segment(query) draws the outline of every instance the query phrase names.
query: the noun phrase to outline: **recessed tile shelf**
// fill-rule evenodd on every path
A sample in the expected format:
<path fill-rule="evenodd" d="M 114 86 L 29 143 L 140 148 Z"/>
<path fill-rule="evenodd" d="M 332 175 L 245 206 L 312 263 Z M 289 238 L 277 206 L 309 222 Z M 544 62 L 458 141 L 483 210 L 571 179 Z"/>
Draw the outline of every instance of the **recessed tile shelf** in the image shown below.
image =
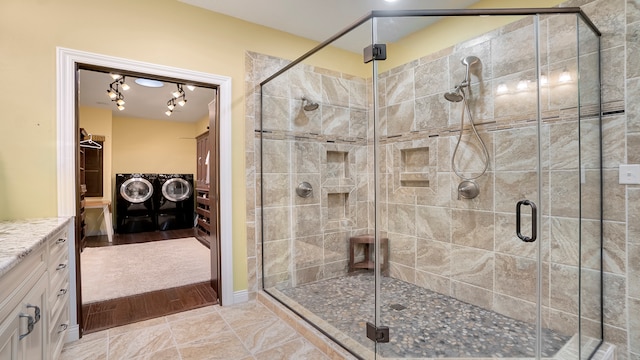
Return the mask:
<path fill-rule="evenodd" d="M 429 147 L 419 147 L 415 148 L 400 149 L 401 167 L 399 176 L 400 178 L 400 185 L 404 187 L 429 187 Z"/>
<path fill-rule="evenodd" d="M 349 171 L 348 152 L 338 151 L 327 151 L 327 178 L 349 178 Z"/>
<path fill-rule="evenodd" d="M 346 218 L 348 213 L 347 207 L 349 194 L 347 193 L 328 193 L 328 220 L 340 220 Z"/>
<path fill-rule="evenodd" d="M 408 187 L 429 187 L 429 180 L 427 174 L 419 173 L 400 173 L 400 182 L 401 186 Z"/>

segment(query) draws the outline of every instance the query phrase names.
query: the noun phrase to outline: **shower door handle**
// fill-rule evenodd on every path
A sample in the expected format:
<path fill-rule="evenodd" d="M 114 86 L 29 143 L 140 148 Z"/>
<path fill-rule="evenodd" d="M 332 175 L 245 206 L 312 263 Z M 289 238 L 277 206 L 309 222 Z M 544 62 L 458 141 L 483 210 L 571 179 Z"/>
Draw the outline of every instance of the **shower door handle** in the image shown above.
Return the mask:
<path fill-rule="evenodd" d="M 516 208 L 516 231 L 517 235 L 522 241 L 527 242 L 534 242 L 537 238 L 537 208 L 534 202 L 527 200 L 522 200 L 517 203 Z M 526 236 L 521 233 L 521 209 L 522 205 L 527 205 L 531 207 L 532 215 L 532 224 L 531 237 Z"/>

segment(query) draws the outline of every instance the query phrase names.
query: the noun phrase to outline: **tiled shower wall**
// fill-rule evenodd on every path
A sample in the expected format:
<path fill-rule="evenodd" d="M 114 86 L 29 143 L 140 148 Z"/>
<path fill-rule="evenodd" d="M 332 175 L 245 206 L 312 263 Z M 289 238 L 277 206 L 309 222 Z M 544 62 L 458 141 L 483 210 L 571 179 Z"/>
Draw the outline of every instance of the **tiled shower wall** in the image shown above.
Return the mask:
<path fill-rule="evenodd" d="M 379 76 L 382 129 L 385 148 L 382 159 L 383 198 L 381 224 L 390 240 L 391 276 L 524 321 L 535 322 L 538 242 L 542 257 L 544 325 L 568 335 L 577 334 L 580 213 L 580 191 L 582 187 L 582 262 L 589 270 L 583 270 L 583 309 L 586 334 L 598 334 L 598 294 L 599 190 L 598 133 L 597 48 L 594 36 L 585 31 L 580 35 L 589 39 L 580 44 L 582 119 L 578 121 L 577 54 L 576 34 L 576 16 L 546 16 L 540 23 L 541 72 L 547 76 L 547 84 L 540 84 L 543 123 L 541 128 L 542 184 L 542 232 L 537 243 L 524 243 L 517 238 L 514 211 L 517 202 L 525 198 L 538 202 L 537 147 L 536 42 L 533 18 L 527 18 L 488 34 L 391 70 Z M 466 178 L 476 177 L 481 190 L 476 199 L 458 199 L 456 189 L 461 180 L 452 170 L 452 158 L 457 140 L 463 103 L 450 103 L 442 96 L 465 77 L 460 59 L 469 55 L 479 56 L 481 64 L 473 69 L 472 86 L 468 92 L 471 112 L 489 154 L 487 172 L 481 176 L 485 160 L 481 143 L 472 136 L 472 129 L 467 126 L 455 158 L 456 166 Z M 557 79 L 564 69 L 572 73 L 573 81 L 562 83 Z M 506 84 L 510 90 L 502 94 L 498 91 L 499 84 Z M 523 225 L 523 233 L 530 234 L 531 225 Z M 528 88 L 516 88 L 523 80 Z"/>
<path fill-rule="evenodd" d="M 531 316 L 530 293 L 523 284 L 531 284 L 532 253 L 512 237 L 514 216 L 507 214 L 517 198 L 530 196 L 530 189 L 521 185 L 530 177 L 531 157 L 522 141 L 533 141 L 535 129 L 527 124 L 533 105 L 526 92 L 481 97 L 483 91 L 495 94 L 499 78 L 511 83 L 512 89 L 529 68 L 534 55 L 519 52 L 523 47 L 516 41 L 531 41 L 525 33 L 533 34 L 524 22 L 501 30 L 503 39 L 492 34 L 440 52 L 384 74 L 381 104 L 387 105 L 381 119 L 388 135 L 403 134 L 400 139 L 384 139 L 385 193 L 390 197 L 384 215 L 392 249 L 392 275 L 522 318 Z M 564 6 L 581 6 L 602 32 L 602 88 L 606 114 L 603 119 L 604 198 L 605 339 L 617 345 L 620 359 L 640 359 L 640 282 L 640 186 L 617 184 L 618 165 L 622 163 L 640 163 L 640 59 L 640 2 L 633 0 L 568 1 Z M 483 191 L 478 199 L 457 202 L 456 195 L 457 177 L 450 172 L 450 155 L 454 144 L 460 108 L 445 101 L 441 94 L 463 78 L 464 67 L 458 61 L 471 52 L 483 60 L 482 81 L 472 87 L 471 102 L 479 129 L 492 155 L 489 172 L 478 179 Z M 543 250 L 545 276 L 550 276 L 549 289 L 545 289 L 545 316 L 574 330 L 576 299 L 575 293 L 577 245 L 562 240 L 576 237 L 575 216 L 554 213 L 576 209 L 565 201 L 576 197 L 569 192 L 557 192 L 542 196 L 551 200 L 546 206 L 543 232 L 549 239 Z M 249 291 L 254 292 L 260 288 L 259 199 L 259 148 L 255 131 L 259 122 L 259 82 L 285 65 L 285 60 L 248 52 L 246 82 L 247 216 Z M 578 151 L 575 143 L 576 115 L 569 104 L 554 103 L 561 96 L 550 96 L 542 100 L 547 109 L 542 130 L 544 167 L 543 180 L 563 185 L 562 173 L 575 175 L 569 153 Z M 349 231 L 369 231 L 363 220 L 351 219 L 333 241 L 322 236 L 323 264 L 313 255 L 311 260 L 298 260 L 291 257 L 300 246 L 282 246 L 283 260 L 273 265 L 282 270 L 317 268 L 344 270 L 346 265 L 346 238 Z M 544 38 L 550 30 L 549 42 L 543 46 L 543 69 L 556 74 L 566 66 L 575 73 L 575 62 L 562 63 L 571 57 L 563 54 L 561 42 L 554 44 L 553 37 L 569 27 L 550 23 L 540 29 Z M 341 125 L 323 117 L 314 121 L 295 120 L 303 126 L 327 125 L 327 129 Z M 320 278 L 317 269 L 289 278 L 272 279 L 276 282 Z M 354 204 L 352 193 L 338 192 L 332 197 L 334 204 Z M 295 141 L 323 154 L 326 149 L 319 149 L 327 139 Z M 362 146 L 357 138 L 355 144 L 337 144 L 331 159 L 339 159 L 348 147 Z M 290 138 L 280 156 L 293 162 L 295 152 Z M 311 215 L 324 214 L 324 207 L 306 198 Z M 458 166 L 466 170 L 478 166 L 478 159 L 463 158 Z M 406 84 L 414 81 L 414 93 L 408 97 L 394 84 Z M 420 75 L 429 79 L 429 86 L 418 94 Z M 581 230 L 586 238 L 594 231 L 587 220 Z M 289 94 L 289 108 L 302 105 L 293 98 L 302 94 Z M 285 184 L 290 191 L 301 175 L 296 175 Z M 309 247 L 319 249 L 320 238 L 309 240 Z M 347 119 L 344 109 L 334 109 L 338 118 Z M 583 118 L 584 132 L 595 120 Z M 589 184 L 590 168 L 584 168 L 585 184 Z M 416 217 L 413 225 L 402 219 L 403 215 Z M 521 65 L 499 63 L 517 58 Z M 495 57 L 497 51 L 510 52 L 502 58 Z M 354 208 L 364 206 L 356 195 Z M 310 163 L 308 173 L 319 177 Z M 355 163 L 365 154 L 358 149 Z M 480 226 L 491 233 L 476 233 Z M 286 227 L 293 228 L 292 220 L 285 220 Z M 274 140 L 286 134 L 269 134 Z M 344 123 L 339 134 L 346 135 Z M 429 158 L 429 165 L 424 167 L 424 158 Z M 357 185 L 364 197 L 364 186 Z M 367 166 L 363 159 L 357 166 Z"/>
<path fill-rule="evenodd" d="M 263 228 L 265 260 L 265 287 L 280 286 L 288 287 L 341 275 L 347 273 L 348 239 L 351 235 L 367 233 L 369 226 L 369 181 L 367 172 L 365 139 L 367 130 L 366 83 L 364 79 L 309 66 L 302 65 L 284 74 L 272 83 L 264 87 L 263 106 L 269 110 L 261 123 L 252 124 L 253 129 L 263 129 L 263 188 L 264 217 Z M 257 54 L 247 54 L 260 69 L 281 61 Z M 306 181 L 313 190 L 307 198 L 296 193 L 296 188 Z M 316 110 L 306 111 L 302 97 L 321 104 Z M 257 158 L 260 147 L 260 132 L 255 132 L 254 141 Z"/>

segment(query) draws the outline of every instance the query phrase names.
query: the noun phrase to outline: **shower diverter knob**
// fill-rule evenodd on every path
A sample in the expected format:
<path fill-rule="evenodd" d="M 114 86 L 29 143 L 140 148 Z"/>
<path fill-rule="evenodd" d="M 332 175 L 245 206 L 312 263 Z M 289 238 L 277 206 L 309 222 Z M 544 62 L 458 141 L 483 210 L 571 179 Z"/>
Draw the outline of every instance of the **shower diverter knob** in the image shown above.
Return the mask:
<path fill-rule="evenodd" d="M 296 194 L 301 197 L 306 198 L 311 196 L 313 190 L 312 185 L 308 182 L 300 182 L 296 188 Z"/>
<path fill-rule="evenodd" d="M 480 191 L 479 186 L 475 181 L 469 180 L 464 180 L 459 184 L 458 189 L 458 199 L 463 198 L 468 199 L 472 199 L 478 196 Z"/>

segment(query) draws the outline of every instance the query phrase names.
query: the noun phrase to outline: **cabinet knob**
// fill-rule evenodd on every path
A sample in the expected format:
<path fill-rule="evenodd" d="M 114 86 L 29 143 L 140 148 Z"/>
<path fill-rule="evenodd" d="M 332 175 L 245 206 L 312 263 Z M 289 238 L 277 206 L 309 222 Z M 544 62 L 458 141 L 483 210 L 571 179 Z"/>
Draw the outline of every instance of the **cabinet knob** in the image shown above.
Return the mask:
<path fill-rule="evenodd" d="M 55 242 L 58 244 L 62 244 L 66 242 L 66 238 L 60 238 Z"/>
<path fill-rule="evenodd" d="M 67 264 L 63 263 L 59 264 L 56 268 L 56 270 L 61 270 L 66 268 L 67 266 Z"/>
<path fill-rule="evenodd" d="M 63 289 L 65 288 L 61 289 L 60 289 L 57 296 L 60 297 L 58 296 L 62 296 L 66 294 L 67 293 L 67 289 Z"/>

